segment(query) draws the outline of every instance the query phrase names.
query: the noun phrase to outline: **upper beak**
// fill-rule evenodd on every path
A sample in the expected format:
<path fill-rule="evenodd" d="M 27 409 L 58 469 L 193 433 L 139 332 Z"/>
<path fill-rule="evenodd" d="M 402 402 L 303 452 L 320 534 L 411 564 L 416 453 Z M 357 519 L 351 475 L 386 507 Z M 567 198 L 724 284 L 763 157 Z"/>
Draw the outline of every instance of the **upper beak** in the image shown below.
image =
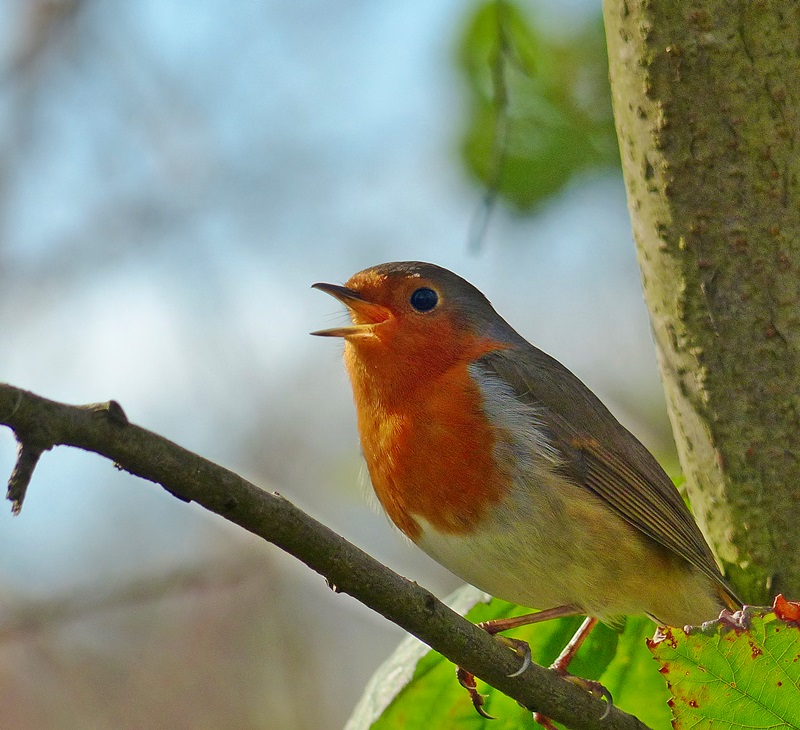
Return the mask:
<path fill-rule="evenodd" d="M 384 306 L 370 302 L 359 292 L 339 285 L 324 283 L 316 283 L 311 286 L 332 296 L 344 304 L 349 310 L 353 324 L 349 326 L 320 330 L 311 333 L 311 335 L 341 337 L 367 336 L 371 334 L 373 326 L 387 320 L 391 315 L 390 311 Z"/>

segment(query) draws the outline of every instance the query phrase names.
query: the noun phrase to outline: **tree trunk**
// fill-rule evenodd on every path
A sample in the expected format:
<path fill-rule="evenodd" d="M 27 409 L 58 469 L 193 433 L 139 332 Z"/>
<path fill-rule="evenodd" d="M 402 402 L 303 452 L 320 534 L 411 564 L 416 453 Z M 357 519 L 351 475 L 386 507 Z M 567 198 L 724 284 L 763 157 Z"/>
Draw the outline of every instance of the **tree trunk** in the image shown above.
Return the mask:
<path fill-rule="evenodd" d="M 778 591 L 800 598 L 800 334 L 800 5 L 792 2 L 700 0 L 689 3 L 640 0 L 605 0 L 604 10 L 615 116 L 634 235 L 672 424 L 695 515 L 743 600 L 761 604 Z"/>

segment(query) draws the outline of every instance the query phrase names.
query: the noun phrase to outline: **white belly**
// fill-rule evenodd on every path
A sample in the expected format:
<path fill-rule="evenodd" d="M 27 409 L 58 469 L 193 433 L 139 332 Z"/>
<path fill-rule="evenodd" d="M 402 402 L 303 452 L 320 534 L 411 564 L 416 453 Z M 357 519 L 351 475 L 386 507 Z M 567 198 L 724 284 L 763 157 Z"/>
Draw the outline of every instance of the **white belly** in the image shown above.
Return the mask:
<path fill-rule="evenodd" d="M 588 561 L 577 553 L 587 548 L 565 521 L 563 512 L 558 504 L 539 503 L 535 509 L 507 510 L 500 507 L 471 534 L 446 534 L 438 532 L 423 520 L 417 518 L 422 528 L 422 535 L 415 543 L 436 561 L 467 582 L 496 597 L 531 608 L 540 609 L 580 602 L 595 580 L 595 570 L 585 571 L 581 566 Z"/>

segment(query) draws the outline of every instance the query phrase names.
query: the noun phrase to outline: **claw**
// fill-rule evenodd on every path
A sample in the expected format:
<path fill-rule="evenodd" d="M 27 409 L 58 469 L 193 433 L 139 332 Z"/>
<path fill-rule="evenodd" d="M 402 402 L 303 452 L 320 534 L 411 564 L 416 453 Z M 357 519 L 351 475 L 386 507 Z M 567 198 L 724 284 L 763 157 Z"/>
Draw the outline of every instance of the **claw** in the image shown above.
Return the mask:
<path fill-rule="evenodd" d="M 531 664 L 532 659 L 530 646 L 523 640 L 502 636 L 495 636 L 498 641 L 511 649 L 515 653 L 522 658 L 522 663 L 521 667 L 511 674 L 507 675 L 509 677 L 515 677 L 520 675 L 526 671 Z"/>
<path fill-rule="evenodd" d="M 613 706 L 613 698 L 609 690 L 598 681 L 581 678 L 562 671 L 557 670 L 563 678 L 588 692 L 594 696 L 600 698 L 606 699 L 606 708 L 600 719 L 603 720 L 607 718 L 610 713 Z"/>
<path fill-rule="evenodd" d="M 487 719 L 497 719 L 486 712 L 483 708 L 487 696 L 478 692 L 474 675 L 459 667 L 456 672 L 459 683 L 466 689 L 469 694 L 474 707 L 478 714 Z M 522 664 L 520 668 L 507 676 L 514 677 L 521 675 L 532 663 L 530 646 L 523 640 L 502 636 L 495 636 L 498 641 L 509 648 L 522 658 Z"/>
<path fill-rule="evenodd" d="M 601 696 L 606 699 L 606 708 L 600 718 L 600 720 L 605 720 L 609 716 L 614 705 L 613 698 L 609 690 L 602 685 L 600 685 L 602 692 Z"/>
<path fill-rule="evenodd" d="M 469 693 L 472 703 L 477 713 L 484 718 L 492 720 L 496 718 L 488 713 L 483 707 L 485 703 L 487 695 L 482 694 L 478 692 L 475 677 L 472 673 L 468 672 L 460 667 L 456 669 L 456 675 L 460 685 Z"/>
<path fill-rule="evenodd" d="M 510 678 L 516 677 L 522 674 L 530 667 L 531 663 L 531 657 L 530 650 L 523 656 L 523 661 L 521 667 L 513 673 L 506 675 Z"/>
<path fill-rule="evenodd" d="M 607 700 L 607 704 L 606 708 L 602 714 L 599 719 L 602 721 L 608 718 L 610 714 L 613 707 L 613 699 L 611 695 L 607 690 L 605 696 Z"/>
<path fill-rule="evenodd" d="M 594 696 L 606 700 L 606 707 L 600 718 L 601 721 L 606 719 L 609 715 L 613 706 L 613 699 L 611 693 L 599 682 L 593 680 L 589 680 L 574 676 L 559 668 L 551 666 L 550 668 L 555 671 L 568 681 L 580 687 Z M 538 712 L 534 712 L 533 715 L 534 720 L 547 730 L 558 730 L 550 718 Z"/>

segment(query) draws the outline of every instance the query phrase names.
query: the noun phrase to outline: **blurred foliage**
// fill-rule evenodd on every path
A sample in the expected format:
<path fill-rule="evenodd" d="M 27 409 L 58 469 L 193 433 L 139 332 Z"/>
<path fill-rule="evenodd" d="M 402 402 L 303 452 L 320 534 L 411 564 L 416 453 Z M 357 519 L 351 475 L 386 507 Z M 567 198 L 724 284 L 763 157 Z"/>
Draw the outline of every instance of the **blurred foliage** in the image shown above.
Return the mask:
<path fill-rule="evenodd" d="M 487 695 L 486 710 L 498 719 L 488 720 L 476 714 L 465 690 L 456 681 L 453 664 L 413 639 L 404 641 L 395 653 L 376 673 L 347 726 L 347 730 L 388 730 L 392 728 L 419 730 L 435 727 L 496 730 L 539 727 L 531 713 L 492 687 L 479 682 L 479 689 Z M 654 633 L 654 624 L 643 616 L 627 619 L 623 631 L 618 632 L 602 624 L 598 625 L 578 652 L 569 670 L 578 676 L 600 680 L 611 692 L 616 705 L 635 714 L 651 727 L 665 730 L 670 727 L 667 688 L 646 645 L 646 638 Z M 556 658 L 583 621 L 577 616 L 519 628 L 512 635 L 529 642 L 533 662 L 547 666 Z M 529 610 L 493 598 L 488 604 L 478 603 L 466 613 L 466 617 L 474 622 L 523 614 Z M 455 594 L 456 602 L 446 601 L 457 610 L 465 608 L 464 600 L 482 594 L 467 586 Z"/>
<path fill-rule="evenodd" d="M 612 112 L 604 31 L 601 17 L 564 38 L 550 38 L 516 6 L 503 0 L 495 0 L 480 5 L 467 23 L 458 47 L 458 63 L 469 90 L 471 110 L 461 147 L 466 168 L 487 188 L 490 201 L 498 195 L 519 211 L 527 211 L 562 188 L 574 174 L 587 169 L 620 165 Z"/>

